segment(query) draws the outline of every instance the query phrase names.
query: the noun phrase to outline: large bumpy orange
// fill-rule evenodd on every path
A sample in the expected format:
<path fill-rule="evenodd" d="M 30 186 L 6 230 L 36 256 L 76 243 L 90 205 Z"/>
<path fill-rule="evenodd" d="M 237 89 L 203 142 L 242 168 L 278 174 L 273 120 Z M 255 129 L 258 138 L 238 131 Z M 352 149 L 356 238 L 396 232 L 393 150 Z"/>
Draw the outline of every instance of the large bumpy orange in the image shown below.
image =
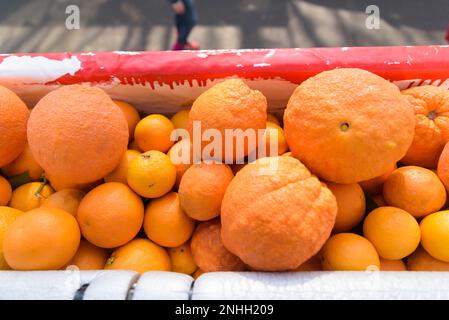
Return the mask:
<path fill-rule="evenodd" d="M 24 150 L 27 140 L 27 122 L 29 115 L 29 110 L 22 100 L 12 91 L 0 85 L 0 167 L 6 165 L 14 160 Z"/>
<path fill-rule="evenodd" d="M 101 185 L 90 191 L 82 200 L 78 208 L 77 216 L 76 217 L 80 226 L 82 234 L 87 240 L 98 247 L 107 248 L 114 248 L 123 245 L 134 238 L 137 234 L 142 226 L 144 215 L 144 207 L 141 198 L 136 194 L 125 184 L 114 182 L 110 182 Z"/>
<path fill-rule="evenodd" d="M 20 215 L 10 226 L 6 232 L 3 245 L 4 255 L 7 262 L 10 267 L 17 270 L 56 270 L 66 265 L 75 254 L 78 248 L 80 240 L 80 231 L 76 219 L 69 213 L 63 210 L 56 208 L 38 208 Z"/>
<path fill-rule="evenodd" d="M 289 101 L 284 114 L 284 126 L 287 142 L 294 156 L 299 159 L 314 173 L 328 181 L 340 183 L 352 183 L 370 179 L 384 174 L 396 162 L 404 156 L 413 139 L 414 131 L 414 109 L 397 87 L 381 77 L 360 69 L 342 68 L 323 72 L 303 82 L 294 92 Z"/>
<path fill-rule="evenodd" d="M 449 140 L 449 92 L 446 88 L 431 86 L 422 86 L 410 88 L 401 92 L 409 99 L 415 110 L 415 133 L 413 142 L 401 162 L 408 165 L 412 165 L 421 166 L 429 168 L 436 168 L 440 154 L 444 146 Z"/>
<path fill-rule="evenodd" d="M 440 179 L 444 185 L 447 191 L 448 189 L 449 191 L 449 143 L 446 143 L 446 144 L 443 149 L 439 158 L 437 169 L 437 174 Z"/>
<path fill-rule="evenodd" d="M 229 139 L 233 144 L 233 148 L 227 147 L 234 153 L 226 155 L 225 130 L 230 129 L 252 130 L 256 138 L 258 129 L 263 130 L 266 126 L 267 112 L 267 102 L 262 93 L 256 90 L 251 90 L 241 79 L 230 79 L 219 83 L 210 88 L 199 96 L 193 104 L 189 114 L 189 129 L 190 137 L 194 141 L 202 138 L 194 135 L 194 122 L 201 125 L 201 136 L 207 129 L 217 129 L 221 135 L 222 151 L 221 157 L 213 153 L 214 158 L 223 159 L 227 156 L 229 161 L 233 159 L 240 158 L 254 150 L 257 145 L 257 138 L 253 142 L 253 146 L 251 149 L 247 139 L 244 139 L 243 148 L 236 148 L 236 144 L 237 140 L 243 141 L 242 133 L 234 135 L 235 139 Z M 203 140 L 203 148 L 210 142 Z M 194 146 L 195 156 L 199 155 Z"/>
<path fill-rule="evenodd" d="M 318 252 L 330 234 L 336 218 L 337 210 L 337 203 L 331 191 L 312 175 L 302 163 L 293 157 L 266 157 L 244 166 L 236 175 L 227 188 L 221 207 L 222 239 L 226 248 L 238 256 L 248 265 L 256 270 L 277 271 L 294 269 Z"/>
<path fill-rule="evenodd" d="M 114 104 L 108 95 L 100 89 L 81 85 L 71 85 L 52 91 L 39 101 L 31 113 L 28 125 L 28 135 L 29 145 L 36 160 L 45 171 L 68 182 L 80 184 L 92 182 L 105 176 L 116 167 L 127 148 L 128 138 L 128 125 L 122 112 L 118 106 Z"/>

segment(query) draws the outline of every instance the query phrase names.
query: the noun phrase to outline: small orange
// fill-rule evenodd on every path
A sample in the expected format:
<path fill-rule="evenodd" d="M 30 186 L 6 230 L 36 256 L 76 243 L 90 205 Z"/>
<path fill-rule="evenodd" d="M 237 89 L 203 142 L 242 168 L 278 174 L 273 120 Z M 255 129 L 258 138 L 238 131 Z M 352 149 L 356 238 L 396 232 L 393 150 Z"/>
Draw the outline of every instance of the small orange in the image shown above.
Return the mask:
<path fill-rule="evenodd" d="M 21 154 L 12 162 L 1 169 L 4 175 L 9 178 L 27 173 L 29 177 L 32 181 L 36 181 L 40 179 L 42 175 L 43 170 L 36 161 L 32 155 L 31 150 L 27 144 Z"/>
<path fill-rule="evenodd" d="M 393 164 L 389 170 L 380 176 L 376 177 L 372 179 L 359 182 L 359 184 L 363 190 L 367 193 L 371 195 L 376 195 L 382 193 L 382 188 L 384 183 L 392 172 L 396 169 L 397 169 L 397 164 Z"/>
<path fill-rule="evenodd" d="M 412 253 L 418 246 L 421 238 L 421 234 L 419 226 L 415 218 L 407 212 L 401 209 L 393 207 L 380 207 L 370 212 L 365 219 L 363 226 L 363 234 L 374 246 L 381 257 L 385 259 L 394 260 L 402 259 Z"/>
<path fill-rule="evenodd" d="M 433 257 L 428 253 L 420 245 L 415 252 L 407 258 L 407 269 L 410 271 L 449 271 L 449 262 L 445 262 L 437 259 Z"/>
<path fill-rule="evenodd" d="M 103 179 L 102 179 L 89 183 L 80 184 L 67 181 L 63 178 L 52 175 L 48 173 L 45 173 L 46 178 L 49 180 L 51 186 L 54 190 L 59 191 L 67 189 L 74 189 L 81 190 L 85 192 L 87 192 L 91 190 L 95 187 L 104 182 Z"/>
<path fill-rule="evenodd" d="M 12 188 L 9 182 L 2 176 L 0 176 L 0 206 L 4 206 L 8 204 L 11 199 L 12 195 Z"/>
<path fill-rule="evenodd" d="M 176 181 L 176 167 L 171 162 L 169 157 L 160 151 L 152 150 L 141 154 L 130 162 L 128 169 L 127 178 L 128 185 L 138 194 L 143 197 L 150 198 L 158 198 L 170 191 L 173 187 Z"/>
<path fill-rule="evenodd" d="M 190 242 L 187 242 L 182 245 L 178 247 L 173 248 L 169 248 L 168 251 L 171 260 L 172 270 L 173 272 L 177 272 L 187 274 L 189 275 L 194 273 L 198 268 L 193 258 L 190 247 Z"/>
<path fill-rule="evenodd" d="M 406 166 L 397 169 L 392 172 L 383 185 L 383 195 L 385 200 L 389 205 L 403 209 L 416 217 L 423 217 L 442 208 L 446 201 L 446 191 L 444 186 L 435 173 L 430 170 L 424 168 L 413 166 Z"/>
<path fill-rule="evenodd" d="M 196 220 L 205 221 L 217 217 L 220 213 L 222 200 L 227 187 L 234 176 L 231 169 L 227 165 L 214 163 L 210 164 L 202 163 L 190 167 L 184 174 L 179 187 L 179 195 L 181 206 L 188 216 Z"/>
<path fill-rule="evenodd" d="M 266 122 L 266 129 L 263 136 L 263 140 L 261 142 L 261 146 L 258 150 L 257 157 L 272 156 L 277 156 L 285 153 L 288 149 L 288 147 L 283 129 L 278 125 L 271 122 Z"/>
<path fill-rule="evenodd" d="M 157 244 L 166 247 L 178 247 L 187 241 L 192 235 L 195 225 L 195 221 L 191 218 L 187 216 L 181 208 L 178 194 L 175 192 L 169 192 L 169 193 L 160 198 L 150 201 L 145 211 L 145 215 L 143 227 L 148 238 Z"/>
<path fill-rule="evenodd" d="M 80 231 L 76 219 L 70 214 L 63 210 L 56 208 L 38 208 L 19 215 L 6 231 L 3 246 L 5 259 L 10 267 L 16 270 L 55 270 L 59 269 L 68 263 L 76 253 L 80 242 Z"/>
<path fill-rule="evenodd" d="M 276 116 L 276 115 L 269 113 L 267 115 L 267 122 L 269 122 L 278 126 L 281 126 L 279 121 L 277 117 Z"/>
<path fill-rule="evenodd" d="M 449 92 L 446 88 L 427 85 L 412 88 L 402 91 L 403 95 L 408 98 L 414 108 L 415 116 L 415 132 L 413 142 L 401 162 L 407 165 L 414 165 L 429 168 L 436 168 L 439 156 L 444 146 L 449 140 Z"/>
<path fill-rule="evenodd" d="M 449 190 L 449 143 L 447 143 L 444 148 L 440 156 L 438 163 L 437 170 L 437 174 L 445 186 L 446 190 Z"/>
<path fill-rule="evenodd" d="M 191 242 L 191 249 L 195 262 L 200 269 L 206 272 L 223 271 L 243 271 L 246 267 L 244 263 L 236 256 L 227 250 L 224 246 L 221 239 L 221 225 L 218 219 L 200 223 L 193 234 Z"/>
<path fill-rule="evenodd" d="M 105 264 L 109 256 L 108 250 L 101 248 L 97 247 L 85 240 L 81 240 L 79 247 L 75 255 L 68 264 L 77 266 L 79 270 L 99 270 L 104 269 Z"/>
<path fill-rule="evenodd" d="M 20 186 L 13 191 L 10 203 L 9 204 L 10 207 L 18 209 L 25 212 L 40 207 L 44 200 L 54 193 L 53 189 L 50 185 L 38 182 L 31 182 Z"/>
<path fill-rule="evenodd" d="M 59 208 L 64 210 L 68 212 L 74 216 L 76 216 L 79 205 L 82 199 L 85 195 L 85 192 L 75 189 L 63 189 L 52 194 L 47 198 L 42 201 L 41 207 L 50 207 Z"/>
<path fill-rule="evenodd" d="M 104 179 L 105 182 L 120 182 L 124 184 L 127 184 L 127 178 L 128 168 L 131 161 L 141 154 L 139 151 L 133 150 L 127 150 L 120 161 L 118 165 L 112 172 L 107 175 Z"/>
<path fill-rule="evenodd" d="M 432 256 L 437 259 L 442 261 L 449 262 L 449 210 L 433 213 L 427 216 L 421 221 L 420 225 L 422 237 L 421 239 L 421 243 L 424 249 Z"/>
<path fill-rule="evenodd" d="M 174 143 L 170 138 L 172 133 L 175 128 L 171 121 L 163 115 L 157 114 L 152 114 L 140 120 L 135 129 L 134 138 L 136 142 L 140 149 L 144 151 L 157 150 L 166 153 Z"/>
<path fill-rule="evenodd" d="M 324 270 L 335 271 L 356 271 L 375 270 L 380 268 L 380 262 L 379 257 L 373 245 L 365 238 L 356 234 L 350 233 L 340 233 L 330 237 L 325 244 L 322 250 L 322 265 Z"/>
<path fill-rule="evenodd" d="M 183 109 L 185 110 L 181 110 L 176 113 L 171 117 L 171 121 L 176 129 L 183 129 L 187 130 L 188 128 L 188 120 L 190 109 Z"/>
<path fill-rule="evenodd" d="M 167 154 L 172 162 L 176 169 L 176 177 L 175 188 L 179 188 L 180 181 L 185 172 L 193 163 L 190 139 L 182 139 L 176 143 L 172 146 Z"/>
<path fill-rule="evenodd" d="M 130 104 L 123 101 L 113 100 L 114 103 L 120 108 L 123 113 L 128 124 L 129 136 L 129 141 L 133 140 L 135 127 L 140 120 L 140 116 L 137 110 L 131 105 Z"/>
<path fill-rule="evenodd" d="M 403 261 L 401 260 L 389 260 L 381 258 L 380 259 L 380 271 L 406 271 L 407 269 Z"/>
<path fill-rule="evenodd" d="M 134 238 L 137 234 L 142 226 L 144 214 L 144 207 L 141 198 L 137 195 L 125 184 L 114 182 L 109 182 L 99 186 L 87 193 L 80 203 L 76 217 L 80 226 L 82 234 L 88 241 L 97 246 L 104 248 L 114 248 L 123 245 Z"/>
<path fill-rule="evenodd" d="M 4 206 L 0 206 L 0 270 L 6 270 L 10 269 L 10 268 L 6 262 L 3 252 L 3 243 L 5 234 L 11 224 L 15 221 L 17 217 L 23 214 L 23 212 L 19 210 Z"/>
<path fill-rule="evenodd" d="M 320 271 L 322 270 L 322 266 L 320 256 L 321 255 L 317 254 L 313 256 L 308 260 L 295 269 L 293 270 L 296 271 Z"/>
<path fill-rule="evenodd" d="M 332 232 L 344 232 L 350 230 L 360 223 L 365 214 L 365 197 L 362 189 L 357 183 L 351 184 L 338 184 L 330 182 L 326 182 L 326 186 L 330 189 L 336 198 L 338 210 L 334 227 Z"/>
<path fill-rule="evenodd" d="M 107 270 L 130 270 L 141 273 L 149 271 L 171 271 L 171 265 L 170 258 L 166 250 L 163 248 L 146 239 L 135 239 L 117 249 L 112 253 L 111 257 L 107 260 L 105 268 Z"/>

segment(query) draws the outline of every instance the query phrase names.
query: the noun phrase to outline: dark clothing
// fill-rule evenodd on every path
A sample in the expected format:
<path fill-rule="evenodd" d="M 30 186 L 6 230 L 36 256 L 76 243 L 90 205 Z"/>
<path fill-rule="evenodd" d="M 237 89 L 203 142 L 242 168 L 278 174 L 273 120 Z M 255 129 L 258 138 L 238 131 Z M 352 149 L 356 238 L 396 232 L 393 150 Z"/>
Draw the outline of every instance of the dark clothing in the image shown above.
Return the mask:
<path fill-rule="evenodd" d="M 175 15 L 175 23 L 178 34 L 177 42 L 180 44 L 186 44 L 189 35 L 191 31 L 197 22 L 197 14 L 194 5 L 193 0 L 168 0 L 173 4 L 179 1 L 183 2 L 185 9 L 184 14 L 180 15 Z"/>

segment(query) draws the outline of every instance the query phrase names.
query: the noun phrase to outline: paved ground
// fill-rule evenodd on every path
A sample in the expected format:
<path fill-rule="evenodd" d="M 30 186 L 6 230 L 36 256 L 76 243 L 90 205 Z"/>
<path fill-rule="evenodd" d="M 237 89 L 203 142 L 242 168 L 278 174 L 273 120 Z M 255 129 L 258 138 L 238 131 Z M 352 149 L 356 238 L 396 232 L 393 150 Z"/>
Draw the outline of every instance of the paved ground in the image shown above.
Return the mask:
<path fill-rule="evenodd" d="M 200 22 L 193 32 L 192 39 L 198 40 L 204 48 L 245 48 L 378 45 L 412 45 L 445 44 L 444 35 L 449 19 L 449 2 L 444 0 L 237 0 L 196 0 Z M 166 0 L 0 0 L 0 53 L 15 52 L 76 51 L 138 50 L 167 50 L 173 40 L 172 14 Z M 81 12 L 81 30 L 66 30 L 65 25 L 65 8 L 70 4 L 79 5 Z M 365 25 L 366 16 L 365 9 L 369 4 L 375 4 L 379 7 L 381 20 L 379 30 L 368 30 Z"/>

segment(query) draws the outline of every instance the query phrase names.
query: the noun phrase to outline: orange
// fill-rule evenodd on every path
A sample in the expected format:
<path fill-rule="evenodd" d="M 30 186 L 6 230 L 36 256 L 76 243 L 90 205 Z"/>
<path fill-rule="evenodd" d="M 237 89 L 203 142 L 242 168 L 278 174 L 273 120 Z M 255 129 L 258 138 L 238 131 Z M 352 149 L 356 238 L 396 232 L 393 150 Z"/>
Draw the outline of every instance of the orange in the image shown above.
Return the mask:
<path fill-rule="evenodd" d="M 153 150 L 141 154 L 130 162 L 128 169 L 127 178 L 128 185 L 138 194 L 143 197 L 150 198 L 157 198 L 162 196 L 171 190 L 175 184 L 177 171 L 175 167 L 171 162 L 169 157 L 165 154 L 159 151 Z"/>
<path fill-rule="evenodd" d="M 349 184 L 339 184 L 328 182 L 326 182 L 327 187 L 331 190 L 335 197 L 337 202 L 338 210 L 333 231 L 336 232 L 342 232 L 349 231 L 360 223 L 365 214 L 365 197 L 362 189 L 357 183 Z"/>
<path fill-rule="evenodd" d="M 125 184 L 114 182 L 109 182 L 99 186 L 87 193 L 80 203 L 76 217 L 80 226 L 82 234 L 87 240 L 98 247 L 107 248 L 114 248 L 123 245 L 134 238 L 137 234 L 142 226 L 144 214 L 144 207 L 141 198 L 137 195 Z"/>
<path fill-rule="evenodd" d="M 187 241 L 192 235 L 195 225 L 194 220 L 187 216 L 181 208 L 178 194 L 175 192 L 170 192 L 162 197 L 151 201 L 146 208 L 143 226 L 145 232 L 149 239 L 159 245 L 166 247 L 178 247 Z"/>
<path fill-rule="evenodd" d="M 171 271 L 171 265 L 170 258 L 165 249 L 146 239 L 135 239 L 114 251 L 108 260 L 105 267 L 106 270 L 130 270 L 141 273 L 149 271 Z"/>
<path fill-rule="evenodd" d="M 75 255 L 68 264 L 77 266 L 79 270 L 99 270 L 103 269 L 108 258 L 109 254 L 107 250 L 102 248 L 97 247 L 85 240 L 81 240 L 79 247 Z"/>
<path fill-rule="evenodd" d="M 205 273 L 203 270 L 199 269 L 197 269 L 192 275 L 192 276 L 195 280 L 201 276 L 201 275 Z"/>
<path fill-rule="evenodd" d="M 194 273 L 198 268 L 194 260 L 190 247 L 190 241 L 180 246 L 173 248 L 168 249 L 169 255 L 171 260 L 172 270 L 174 272 L 184 273 L 189 275 Z"/>
<path fill-rule="evenodd" d="M 38 182 L 31 182 L 20 186 L 13 191 L 10 203 L 9 204 L 10 207 L 18 209 L 25 212 L 36 208 L 40 207 L 44 200 L 54 193 L 54 190 L 47 184 L 42 183 Z"/>
<path fill-rule="evenodd" d="M 30 113 L 26 105 L 14 92 L 0 85 L 0 168 L 12 162 L 16 158 L 17 158 L 24 149 L 27 141 L 27 121 Z"/>
<path fill-rule="evenodd" d="M 120 182 L 126 184 L 127 184 L 127 176 L 129 164 L 130 164 L 132 160 L 139 156 L 141 153 L 135 150 L 127 150 L 122 157 L 117 167 L 104 178 L 105 183 L 106 182 Z"/>
<path fill-rule="evenodd" d="M 430 170 L 424 168 L 413 166 L 406 166 L 397 169 L 390 174 L 383 186 L 383 197 L 388 204 L 402 209 L 417 217 L 423 217 L 442 208 L 446 201 L 446 191 L 444 186 L 435 173 Z"/>
<path fill-rule="evenodd" d="M 221 203 L 227 187 L 234 176 L 231 169 L 226 164 L 210 164 L 203 163 L 191 166 L 184 174 L 179 187 L 179 195 L 181 206 L 188 216 L 194 219 L 202 221 L 209 220 L 216 217 L 220 214 Z"/>
<path fill-rule="evenodd" d="M 385 202 L 385 199 L 384 199 L 382 194 L 377 194 L 379 195 L 371 196 L 371 197 L 378 207 L 387 206 L 389 205 Z"/>
<path fill-rule="evenodd" d="M 191 143 L 189 139 L 183 139 L 176 143 L 172 146 L 167 154 L 169 156 L 170 160 L 176 169 L 176 177 L 175 188 L 179 188 L 180 183 L 181 179 L 185 172 L 193 163 L 191 147 Z"/>
<path fill-rule="evenodd" d="M 133 140 L 129 143 L 128 148 L 128 149 L 132 150 L 136 150 L 137 151 L 142 152 L 142 151 L 138 146 L 135 140 Z"/>
<path fill-rule="evenodd" d="M 12 188 L 9 182 L 2 176 L 0 176 L 0 206 L 4 206 L 8 204 L 11 199 L 12 195 Z"/>
<path fill-rule="evenodd" d="M 85 192 L 87 192 L 91 190 L 95 187 L 104 182 L 103 179 L 88 183 L 84 183 L 80 184 L 67 181 L 63 178 L 46 173 L 45 174 L 46 177 L 49 181 L 51 186 L 54 190 L 59 191 L 67 189 L 74 189 L 81 190 Z"/>
<path fill-rule="evenodd" d="M 137 124 L 140 120 L 140 116 L 138 112 L 133 106 L 128 103 L 121 101 L 113 100 L 114 103 L 120 108 L 124 115 L 128 125 L 129 141 L 133 140 L 134 136 L 134 131 Z"/>
<path fill-rule="evenodd" d="M 276 116 L 276 115 L 269 113 L 267 115 L 267 122 L 269 122 L 278 126 L 281 126 L 279 121 L 277 117 Z"/>
<path fill-rule="evenodd" d="M 421 239 L 421 243 L 424 249 L 433 257 L 437 259 L 442 261 L 449 262 L 449 210 L 445 210 L 431 214 L 427 216 L 421 221 L 420 225 L 422 238 Z"/>
<path fill-rule="evenodd" d="M 43 171 L 39 165 L 34 158 L 28 145 L 26 145 L 24 149 L 16 159 L 12 162 L 1 169 L 4 175 L 9 178 L 27 173 L 29 178 L 33 181 L 37 181 L 41 178 Z"/>
<path fill-rule="evenodd" d="M 437 174 L 440 179 L 445 186 L 446 190 L 449 190 L 449 143 L 447 143 L 444 148 L 440 156 L 438 163 L 437 170 Z"/>
<path fill-rule="evenodd" d="M 430 168 L 436 168 L 439 156 L 442 151 L 444 146 L 449 140 L 449 92 L 446 88 L 427 85 L 410 88 L 401 92 L 407 97 L 414 108 L 415 114 L 415 132 L 413 142 L 404 158 L 400 161 L 404 164 L 420 166 Z"/>
<path fill-rule="evenodd" d="M 181 110 L 176 113 L 171 117 L 171 121 L 176 129 L 183 129 L 187 130 L 188 128 L 188 120 L 190 109 L 183 109 L 185 110 Z"/>
<path fill-rule="evenodd" d="M 27 212 L 17 217 L 7 230 L 4 238 L 3 247 L 5 259 L 11 268 L 17 270 L 57 270 L 64 266 L 70 261 L 77 251 L 80 241 L 80 231 L 76 219 L 70 214 L 63 210 L 56 208 L 39 208 Z"/>
<path fill-rule="evenodd" d="M 272 271 L 292 270 L 298 267 L 317 253 L 329 236 L 333 227 L 337 213 L 337 204 L 332 192 L 313 176 L 301 162 L 292 157 L 279 157 L 263 158 L 249 164 L 239 171 L 227 188 L 221 207 L 222 239 L 225 247 L 240 258 L 246 264 L 255 270 Z"/>
<path fill-rule="evenodd" d="M 301 160 L 313 173 L 326 180 L 338 183 L 353 183 L 374 178 L 383 174 L 395 163 L 404 156 L 412 142 L 414 133 L 414 113 L 411 105 L 394 84 L 368 71 L 350 68 L 340 68 L 322 72 L 301 83 L 290 98 L 284 114 L 284 128 L 287 142 L 294 156 Z"/>
<path fill-rule="evenodd" d="M 199 268 L 205 272 L 226 271 L 242 271 L 246 268 L 244 263 L 236 256 L 227 250 L 223 244 L 220 233 L 221 231 L 221 225 L 218 219 L 200 223 L 193 234 L 191 242 L 191 249 L 195 263 Z"/>
<path fill-rule="evenodd" d="M 420 246 L 414 253 L 407 258 L 407 269 L 410 271 L 449 271 L 449 262 L 441 261 L 433 257 L 428 253 Z"/>
<path fill-rule="evenodd" d="M 158 114 L 152 114 L 140 120 L 135 129 L 134 136 L 137 144 L 141 150 L 145 151 L 156 150 L 160 151 L 164 153 L 167 152 L 174 142 L 170 138 L 172 133 L 175 128 L 171 121 L 166 117 L 162 115 Z"/>
<path fill-rule="evenodd" d="M 305 262 L 295 269 L 293 270 L 296 271 L 321 271 L 322 269 L 321 261 L 320 256 L 318 253 L 317 255 L 315 255 Z"/>
<path fill-rule="evenodd" d="M 420 242 L 421 234 L 419 226 L 415 218 L 407 212 L 401 209 L 393 207 L 380 207 L 370 212 L 364 220 L 363 229 L 363 234 L 374 246 L 381 257 L 385 259 L 394 260 L 399 260 L 409 255 L 416 249 Z"/>
<path fill-rule="evenodd" d="M 383 193 L 382 192 L 383 185 L 384 183 L 392 172 L 396 169 L 397 169 L 397 165 L 393 164 L 389 170 L 383 174 L 379 176 L 372 179 L 367 180 L 359 182 L 359 184 L 363 190 L 365 192 L 371 195 L 375 195 Z"/>
<path fill-rule="evenodd" d="M 284 154 L 288 149 L 283 129 L 279 126 L 271 122 L 266 122 L 266 128 L 265 132 L 263 136 L 263 141 L 260 148 L 258 150 L 258 157 L 269 156 L 276 156 Z"/>
<path fill-rule="evenodd" d="M 328 239 L 322 250 L 322 265 L 324 270 L 333 271 L 352 271 L 379 270 L 380 266 L 380 262 L 379 257 L 373 245 L 365 238 L 356 234 L 350 233 L 341 233 L 334 235 Z"/>
<path fill-rule="evenodd" d="M 79 205 L 82 199 L 85 195 L 85 192 L 75 189 L 63 189 L 52 194 L 47 198 L 42 201 L 41 207 L 48 207 L 59 208 L 64 210 L 68 212 L 74 216 L 76 216 Z"/>
<path fill-rule="evenodd" d="M 389 260 L 381 258 L 380 259 L 380 271 L 406 271 L 407 269 L 403 261 L 401 260 Z"/>
<path fill-rule="evenodd" d="M 102 89 L 84 85 L 67 85 L 55 90 L 49 93 L 40 100 L 32 110 L 28 124 L 28 140 L 30 148 L 36 160 L 45 171 L 66 181 L 77 184 L 89 183 L 104 177 L 117 166 L 123 154 L 127 150 L 128 138 L 128 129 L 126 120 L 120 109 Z"/>
<path fill-rule="evenodd" d="M 221 82 L 213 86 L 204 92 L 195 100 L 189 113 L 189 131 L 192 141 L 197 141 L 200 137 L 194 136 L 194 124 L 201 125 L 201 130 L 195 135 L 202 135 L 210 129 L 215 129 L 220 133 L 222 150 L 220 155 L 213 155 L 215 159 L 222 160 L 226 158 L 228 164 L 233 160 L 239 159 L 255 150 L 257 143 L 257 130 L 265 129 L 267 117 L 267 101 L 263 94 L 256 90 L 252 90 L 240 79 L 229 79 Z M 241 129 L 240 133 L 235 131 L 233 136 L 229 139 L 233 144 L 232 149 L 226 145 L 226 129 Z M 249 140 L 244 135 L 245 132 L 251 132 L 254 136 L 254 146 L 250 145 Z M 202 149 L 211 142 L 202 140 Z M 226 155 L 225 149 L 233 150 L 233 154 Z M 240 141 L 242 147 L 237 149 L 237 141 Z"/>
<path fill-rule="evenodd" d="M 9 227 L 15 220 L 18 216 L 19 216 L 24 213 L 23 212 L 19 210 L 4 206 L 0 206 L 0 270 L 6 270 L 10 269 L 10 268 L 6 262 L 3 252 L 3 244 L 5 233 Z"/>

